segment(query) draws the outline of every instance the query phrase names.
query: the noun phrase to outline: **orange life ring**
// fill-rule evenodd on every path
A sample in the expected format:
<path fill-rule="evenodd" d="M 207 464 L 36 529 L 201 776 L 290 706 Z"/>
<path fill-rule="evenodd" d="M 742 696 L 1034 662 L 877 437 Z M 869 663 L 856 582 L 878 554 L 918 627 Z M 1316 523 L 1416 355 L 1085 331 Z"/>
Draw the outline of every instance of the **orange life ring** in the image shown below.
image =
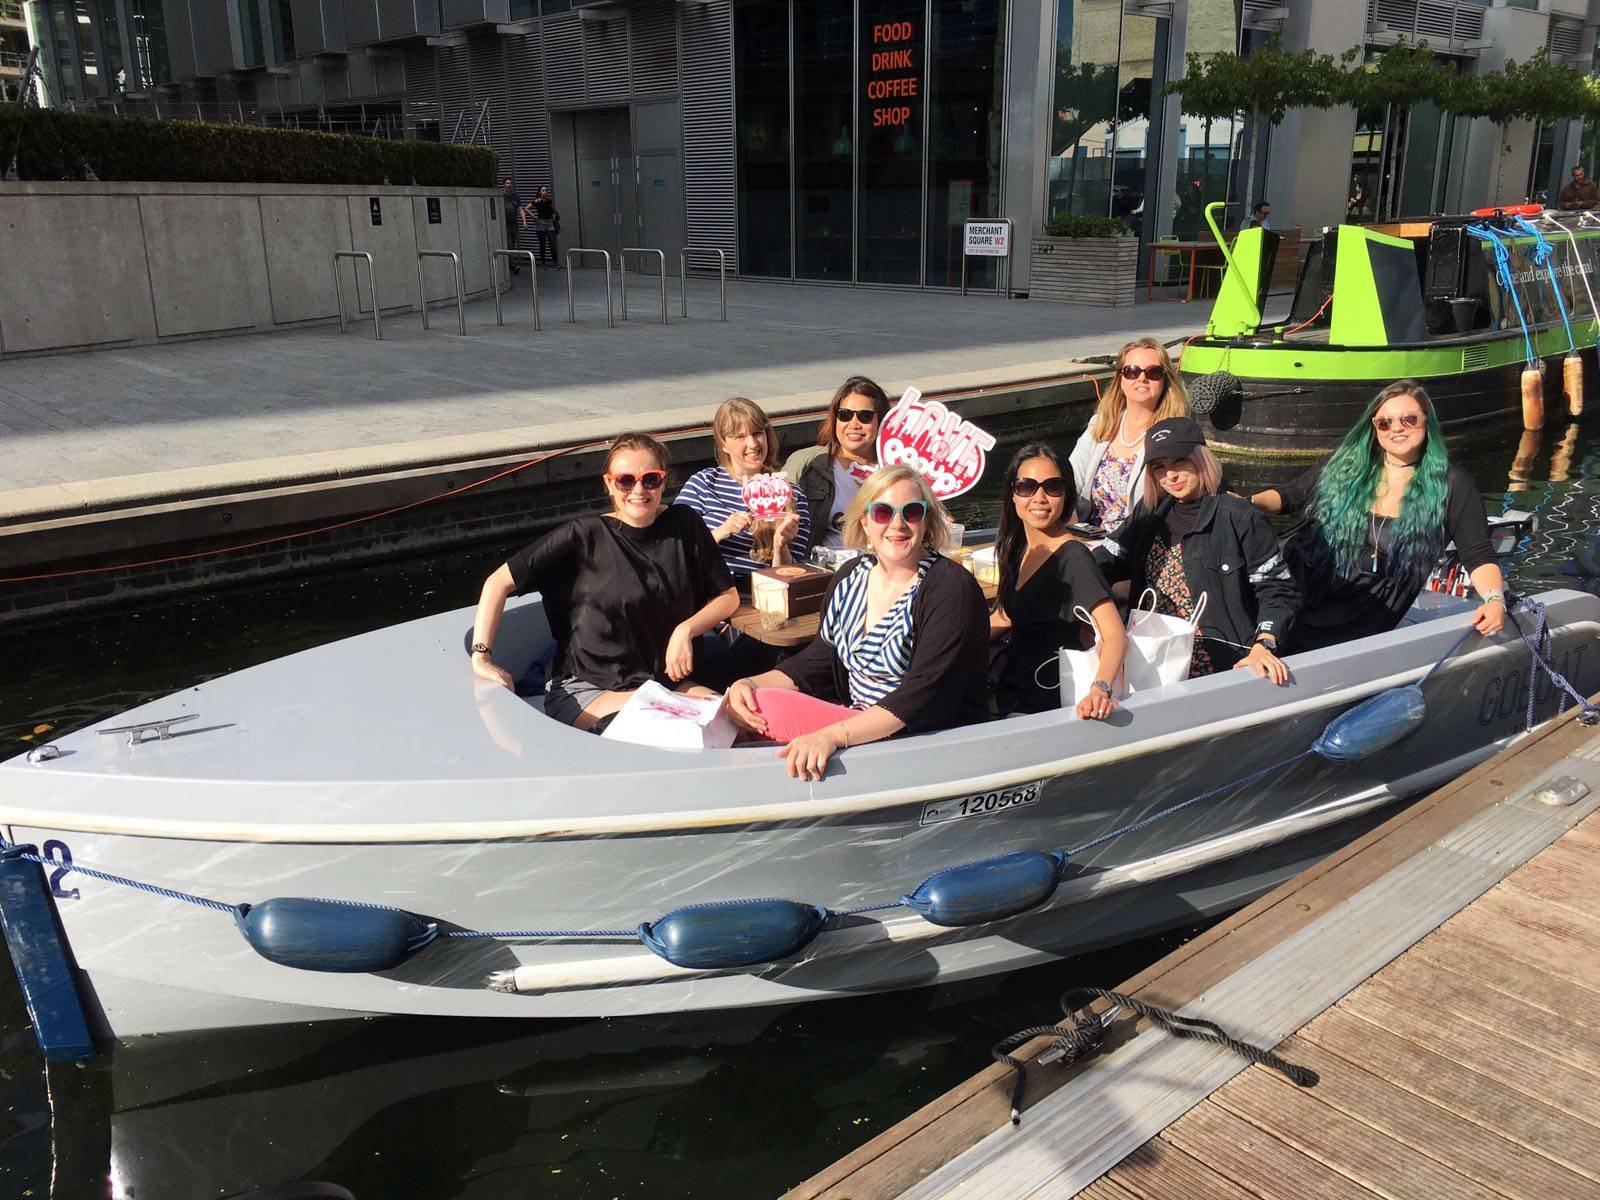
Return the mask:
<path fill-rule="evenodd" d="M 1544 210 L 1544 206 L 1538 202 L 1518 205 L 1506 205 L 1489 207 L 1472 210 L 1471 215 L 1476 216 L 1493 216 L 1499 213 L 1527 217 L 1539 216 Z"/>

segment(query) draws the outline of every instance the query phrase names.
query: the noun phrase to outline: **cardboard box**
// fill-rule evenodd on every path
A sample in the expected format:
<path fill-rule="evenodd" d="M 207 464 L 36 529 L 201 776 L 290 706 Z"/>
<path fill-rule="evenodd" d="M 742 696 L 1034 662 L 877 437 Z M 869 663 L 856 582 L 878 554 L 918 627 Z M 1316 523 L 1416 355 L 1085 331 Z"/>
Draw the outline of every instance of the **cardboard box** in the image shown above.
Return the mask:
<path fill-rule="evenodd" d="M 813 614 L 820 611 L 823 596 L 832 573 L 811 566 L 797 564 L 775 568 L 760 568 L 751 573 L 752 605 L 759 612 L 780 614 L 786 619 Z"/>

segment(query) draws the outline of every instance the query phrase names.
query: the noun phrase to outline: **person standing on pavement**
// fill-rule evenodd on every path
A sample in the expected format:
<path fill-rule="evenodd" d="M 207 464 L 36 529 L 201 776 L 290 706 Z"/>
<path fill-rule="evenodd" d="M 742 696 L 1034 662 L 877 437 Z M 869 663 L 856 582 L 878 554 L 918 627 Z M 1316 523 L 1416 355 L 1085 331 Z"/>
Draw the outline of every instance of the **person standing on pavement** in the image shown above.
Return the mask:
<path fill-rule="evenodd" d="M 557 254 L 557 240 L 559 229 L 559 215 L 554 206 L 550 187 L 546 185 L 539 188 L 533 203 L 533 227 L 537 241 L 539 257 L 542 263 L 550 269 L 559 269 Z"/>
<path fill-rule="evenodd" d="M 503 181 L 503 193 L 502 204 L 506 235 L 505 240 L 505 248 L 509 250 L 518 249 L 517 240 L 522 205 L 511 178 L 506 176 Z M 520 268 L 513 257 L 510 261 L 510 269 L 512 274 L 520 273 Z"/>

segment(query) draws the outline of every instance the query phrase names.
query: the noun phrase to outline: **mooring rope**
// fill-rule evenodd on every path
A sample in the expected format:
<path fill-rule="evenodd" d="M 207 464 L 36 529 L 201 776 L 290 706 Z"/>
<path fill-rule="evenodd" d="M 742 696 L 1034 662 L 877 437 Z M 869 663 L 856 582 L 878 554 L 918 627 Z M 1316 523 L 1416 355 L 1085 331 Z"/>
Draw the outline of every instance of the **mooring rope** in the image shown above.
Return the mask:
<path fill-rule="evenodd" d="M 1063 1015 L 1069 1017 L 1095 999 L 1103 999 L 1145 1018 L 1168 1035 L 1213 1042 L 1250 1061 L 1274 1070 L 1299 1087 L 1314 1087 L 1320 1078 L 1314 1070 L 1291 1063 L 1271 1051 L 1236 1038 L 1213 1022 L 1184 1016 L 1146 1003 L 1125 994 L 1094 987 L 1079 987 L 1066 991 L 1060 999 Z M 1019 1031 L 996 1044 L 990 1053 L 995 1060 L 1017 1072 L 1011 1091 L 1011 1124 L 1020 1125 L 1021 1106 L 1026 1078 L 1026 1064 L 1008 1053 L 1036 1036 L 1058 1035 L 1058 1042 L 1045 1054 L 1068 1065 L 1101 1046 L 1109 1022 L 1089 1013 L 1074 1019 L 1074 1026 L 1037 1026 Z"/>
<path fill-rule="evenodd" d="M 1555 249 L 1537 228 L 1521 215 L 1514 215 L 1512 219 L 1521 230 L 1535 238 L 1535 247 L 1531 255 L 1536 266 L 1544 266 L 1561 315 L 1569 342 L 1569 353 L 1575 351 L 1576 347 L 1570 321 L 1559 284 L 1556 279 L 1554 266 L 1549 263 Z"/>
<path fill-rule="evenodd" d="M 1465 232 L 1476 237 L 1492 246 L 1496 264 L 1497 273 L 1511 295 L 1525 341 L 1526 362 L 1529 367 L 1534 366 L 1535 358 L 1528 324 L 1522 308 L 1509 265 L 1509 252 L 1498 232 L 1486 226 L 1468 225 Z"/>
<path fill-rule="evenodd" d="M 1600 307 L 1597 303 L 1590 282 L 1587 266 L 1578 250 L 1574 231 L 1548 213 L 1543 218 L 1565 233 L 1569 242 L 1569 249 L 1580 279 L 1583 285 L 1591 306 L 1591 313 L 1596 323 L 1597 337 L 1600 337 Z"/>
<path fill-rule="evenodd" d="M 1535 633 L 1529 636 L 1508 607 L 1507 617 L 1518 634 L 1529 648 L 1531 660 L 1527 683 L 1528 691 L 1525 719 L 1525 732 L 1532 729 L 1536 689 L 1532 667 L 1536 665 L 1556 687 L 1580 706 L 1580 721 L 1587 726 L 1600 722 L 1600 708 L 1578 693 L 1565 676 L 1552 665 L 1545 656 L 1549 638 L 1546 606 L 1538 601 L 1524 597 L 1521 602 L 1535 617 Z M 1564 700 L 1559 709 L 1564 710 Z"/>

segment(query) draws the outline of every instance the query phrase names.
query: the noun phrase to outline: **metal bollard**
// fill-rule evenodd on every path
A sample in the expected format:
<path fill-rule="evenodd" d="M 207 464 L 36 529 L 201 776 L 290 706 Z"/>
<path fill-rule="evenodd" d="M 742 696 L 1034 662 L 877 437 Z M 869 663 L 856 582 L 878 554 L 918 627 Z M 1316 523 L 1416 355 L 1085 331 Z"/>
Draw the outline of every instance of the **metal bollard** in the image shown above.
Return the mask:
<path fill-rule="evenodd" d="M 720 301 L 720 320 L 727 321 L 726 284 L 726 253 L 720 249 L 713 247 L 685 247 L 680 254 L 680 272 L 681 316 L 685 318 L 689 317 L 687 290 L 687 260 L 690 253 L 717 254 L 719 261 Z"/>
<path fill-rule="evenodd" d="M 340 251 L 333 255 L 336 301 L 340 334 L 347 332 L 347 327 L 342 292 L 342 278 L 339 268 L 339 259 L 346 258 L 366 261 L 368 272 L 368 281 L 373 303 L 373 319 L 375 340 L 383 340 L 381 325 L 380 306 L 376 290 L 373 258 L 370 252 Z M 359 309 L 359 269 L 358 271 L 358 311 Z"/>
<path fill-rule="evenodd" d="M 628 320 L 626 259 L 629 254 L 649 255 L 657 255 L 660 271 L 660 323 L 664 325 L 668 323 L 667 285 L 666 281 L 664 252 L 657 249 L 638 247 L 624 247 L 619 254 L 619 263 L 621 274 L 622 320 Z"/>
<path fill-rule="evenodd" d="M 422 259 L 432 257 L 448 258 L 452 261 L 457 303 L 459 332 L 463 337 L 467 333 L 464 309 L 465 286 L 463 272 L 459 254 L 453 251 L 423 250 L 417 253 L 418 267 L 419 299 L 424 329 L 430 328 L 428 302 L 426 296 Z"/>
<path fill-rule="evenodd" d="M 569 323 L 576 323 L 574 290 L 572 275 L 572 260 L 574 255 L 593 254 L 603 255 L 605 262 L 605 279 L 608 327 L 615 328 L 611 286 L 611 255 L 608 251 L 592 248 L 574 247 L 567 250 L 566 263 L 566 270 L 569 307 Z"/>
<path fill-rule="evenodd" d="M 493 268 L 496 259 L 503 256 L 509 260 L 512 257 L 525 257 L 529 261 L 534 332 L 541 331 L 538 267 L 533 253 L 529 251 L 497 249 L 491 252 L 491 288 L 494 298 L 497 325 L 504 326 L 502 301 Z"/>

